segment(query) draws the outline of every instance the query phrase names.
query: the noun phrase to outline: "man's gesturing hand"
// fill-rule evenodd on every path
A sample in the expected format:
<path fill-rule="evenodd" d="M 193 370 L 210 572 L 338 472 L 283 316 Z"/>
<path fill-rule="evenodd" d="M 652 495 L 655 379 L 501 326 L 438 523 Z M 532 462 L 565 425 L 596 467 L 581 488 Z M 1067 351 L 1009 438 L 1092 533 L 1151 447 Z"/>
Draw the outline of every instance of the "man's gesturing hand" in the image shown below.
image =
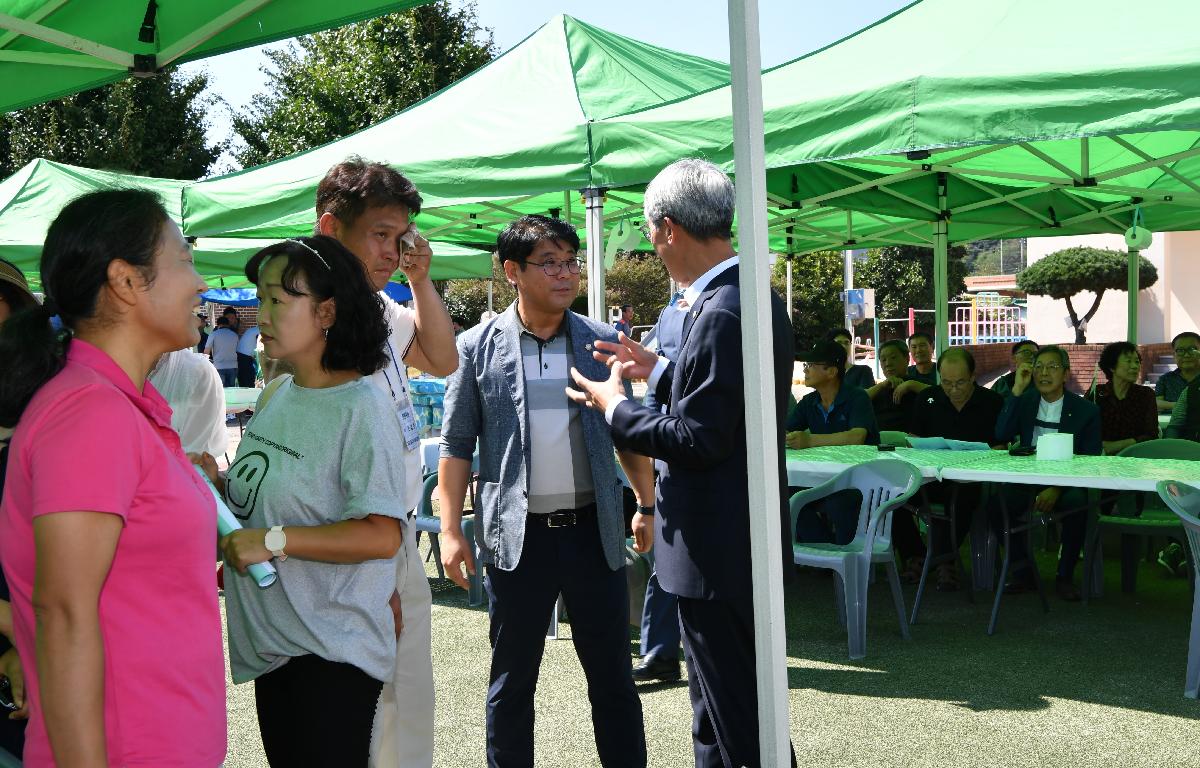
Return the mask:
<path fill-rule="evenodd" d="M 440 546 L 442 563 L 447 576 L 456 584 L 465 590 L 469 590 L 468 575 L 475 576 L 476 568 L 471 548 L 460 530 L 443 528 L 441 532 L 441 541 Z"/>
<path fill-rule="evenodd" d="M 632 379 L 648 379 L 659 359 L 658 355 L 631 339 L 622 332 L 618 334 L 619 342 L 612 342 L 596 340 L 595 345 L 597 351 L 593 352 L 593 357 L 598 361 L 613 366 L 613 360 L 625 364 L 624 377 Z"/>
<path fill-rule="evenodd" d="M 627 364 L 614 359 L 610 365 L 611 372 L 607 380 L 596 382 L 587 378 L 572 366 L 570 373 L 578 389 L 568 386 L 565 391 L 569 399 L 578 404 L 596 409 L 602 413 L 606 413 L 609 403 L 613 398 L 624 394 L 624 389 L 622 383 L 622 376 Z"/>
<path fill-rule="evenodd" d="M 405 244 L 398 242 L 398 250 L 400 251 L 399 264 L 400 269 L 410 284 L 428 279 L 431 264 L 432 252 L 429 242 L 419 234 L 415 234 L 415 244 L 410 248 Z"/>

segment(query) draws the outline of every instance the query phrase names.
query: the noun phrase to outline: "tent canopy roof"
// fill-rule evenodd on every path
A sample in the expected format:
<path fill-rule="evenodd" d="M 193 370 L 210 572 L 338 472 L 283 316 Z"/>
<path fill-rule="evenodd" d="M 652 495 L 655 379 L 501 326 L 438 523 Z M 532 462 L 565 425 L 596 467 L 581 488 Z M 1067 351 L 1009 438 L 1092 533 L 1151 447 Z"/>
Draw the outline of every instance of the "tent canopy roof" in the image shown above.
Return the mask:
<path fill-rule="evenodd" d="M 423 4 L 431 0 L 340 0 L 334 4 L 323 0 L 160 0 L 149 16 L 147 0 L 0 0 L 0 103 L 0 111 L 7 112 L 123 79 L 133 71 L 151 73 L 159 68 L 326 29 Z"/>
<path fill-rule="evenodd" d="M 986 4 L 922 0 L 837 43 L 764 73 L 763 88 L 773 236 L 793 228 L 794 251 L 904 243 L 930 245 L 930 222 L 948 215 L 951 240 L 1122 231 L 1130 225 L 1132 207 L 1141 205 L 1151 230 L 1200 228 L 1200 42 L 1192 32 L 1200 21 L 1200 5 L 1188 0 L 1161 0 L 1134 8 L 1114 0 L 998 0 Z M 723 87 L 675 102 L 600 121 L 593 127 L 595 184 L 612 188 L 644 183 L 661 167 L 685 154 L 703 155 L 732 169 L 730 91 Z M 944 209 L 937 204 L 938 174 L 945 174 L 948 200 Z"/>
<path fill-rule="evenodd" d="M 151 190 L 159 195 L 170 217 L 178 224 L 180 220 L 181 192 L 187 182 L 88 169 L 41 159 L 31 162 L 0 183 L 0 257 L 14 263 L 34 285 L 40 284 L 38 272 L 42 245 L 49 225 L 67 203 L 84 193 L 115 188 L 138 188 Z M 243 270 L 251 255 L 275 240 L 199 238 L 194 251 L 196 268 L 211 286 L 229 287 L 248 285 Z M 432 279 L 485 278 L 493 274 L 491 253 L 435 240 L 431 273 Z"/>
<path fill-rule="evenodd" d="M 278 237 L 311 230 L 315 217 L 313 203 L 317 184 L 331 166 L 354 154 L 398 167 L 418 185 L 425 200 L 421 222 L 423 230 L 457 220 L 439 238 L 494 243 L 494 231 L 480 238 L 475 228 L 496 218 L 511 219 L 515 211 L 546 213 L 552 208 L 570 208 L 574 191 L 590 186 L 590 122 L 610 115 L 673 99 L 729 81 L 727 65 L 653 46 L 559 15 L 516 46 L 472 74 L 389 119 L 338 141 L 261 166 L 198 183 L 187 190 L 183 207 L 187 234 L 244 237 Z"/>

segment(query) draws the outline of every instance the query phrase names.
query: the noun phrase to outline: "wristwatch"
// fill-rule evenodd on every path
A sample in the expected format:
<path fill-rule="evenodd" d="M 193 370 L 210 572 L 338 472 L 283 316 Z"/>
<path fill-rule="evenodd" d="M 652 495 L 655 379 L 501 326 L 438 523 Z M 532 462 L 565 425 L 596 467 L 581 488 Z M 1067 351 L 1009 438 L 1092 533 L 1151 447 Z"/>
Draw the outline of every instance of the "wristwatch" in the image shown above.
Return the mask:
<path fill-rule="evenodd" d="M 288 559 L 285 551 L 287 539 L 282 526 L 273 526 L 265 535 L 264 543 L 266 548 L 272 553 L 273 557 L 282 562 Z"/>
<path fill-rule="evenodd" d="M 654 514 L 654 507 L 650 506 L 645 506 L 637 505 L 637 512 L 642 515 L 653 516 Z"/>

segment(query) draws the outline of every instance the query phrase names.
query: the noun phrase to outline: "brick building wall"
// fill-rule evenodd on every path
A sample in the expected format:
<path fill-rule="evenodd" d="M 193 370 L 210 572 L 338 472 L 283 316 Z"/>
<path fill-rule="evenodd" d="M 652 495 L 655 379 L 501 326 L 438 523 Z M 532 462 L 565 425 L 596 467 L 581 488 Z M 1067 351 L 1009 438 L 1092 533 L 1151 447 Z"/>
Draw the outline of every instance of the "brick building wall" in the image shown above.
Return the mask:
<path fill-rule="evenodd" d="M 258 306 L 251 306 L 249 307 L 234 307 L 241 322 L 241 328 L 246 329 L 256 325 Z M 202 309 L 209 320 L 209 328 L 214 327 L 216 319 L 222 315 L 227 305 L 209 302 L 203 305 Z"/>

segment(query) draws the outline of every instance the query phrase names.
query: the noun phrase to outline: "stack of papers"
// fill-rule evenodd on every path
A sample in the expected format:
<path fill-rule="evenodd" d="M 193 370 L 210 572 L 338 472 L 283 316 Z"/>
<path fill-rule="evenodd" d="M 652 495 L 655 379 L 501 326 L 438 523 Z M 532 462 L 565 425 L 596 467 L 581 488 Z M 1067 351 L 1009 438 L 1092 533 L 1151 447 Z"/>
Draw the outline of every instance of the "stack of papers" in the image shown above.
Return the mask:
<path fill-rule="evenodd" d="M 911 447 L 916 449 L 937 450 L 972 451 L 983 451 L 990 450 L 990 446 L 986 443 L 948 439 L 940 437 L 922 437 L 908 436 L 908 442 Z"/>

